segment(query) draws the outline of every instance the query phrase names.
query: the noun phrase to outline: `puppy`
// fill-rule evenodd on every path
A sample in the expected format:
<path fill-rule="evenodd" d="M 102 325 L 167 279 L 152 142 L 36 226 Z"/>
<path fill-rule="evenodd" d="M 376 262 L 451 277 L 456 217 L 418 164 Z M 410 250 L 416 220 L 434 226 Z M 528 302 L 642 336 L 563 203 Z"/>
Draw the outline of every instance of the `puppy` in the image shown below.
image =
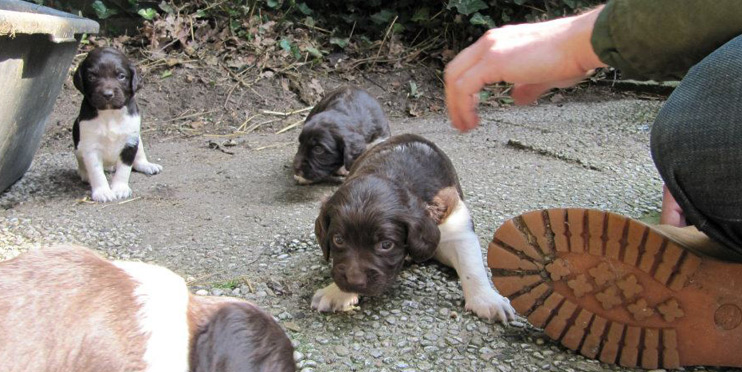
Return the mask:
<path fill-rule="evenodd" d="M 305 120 L 299 139 L 299 147 L 293 162 L 295 180 L 300 184 L 309 184 L 330 179 L 334 176 L 345 176 L 355 160 L 369 147 L 388 138 L 390 134 L 389 123 L 378 102 L 364 90 L 350 87 L 341 87 L 328 94 L 314 107 Z"/>
<path fill-rule="evenodd" d="M 128 183 L 132 168 L 137 171 L 150 175 L 158 173 L 163 169 L 160 165 L 148 162 L 140 136 L 140 117 L 134 97 L 135 93 L 142 85 L 135 68 L 121 52 L 112 48 L 99 48 L 90 52 L 74 73 L 73 81 L 75 86 L 84 96 L 79 114 L 73 126 L 73 139 L 79 174 L 83 182 L 90 183 L 92 190 L 92 199 L 99 202 L 106 202 L 130 197 L 132 193 Z M 115 169 L 110 188 L 103 170 Z"/>
<path fill-rule="evenodd" d="M 514 318 L 515 313 L 508 300 L 497 292 L 489 281 L 484 267 L 480 245 L 468 210 L 465 204 L 456 172 L 448 157 L 433 143 L 415 135 L 406 134 L 393 137 L 364 153 L 354 164 L 347 179 L 324 204 L 315 223 L 315 233 L 326 260 L 332 257 L 332 276 L 334 283 L 317 291 L 312 300 L 312 307 L 321 311 L 343 311 L 358 303 L 358 295 L 379 295 L 393 283 L 408 256 L 417 263 L 433 258 L 456 269 L 461 281 L 467 310 L 471 310 L 480 317 L 506 322 Z"/>
<path fill-rule="evenodd" d="M 293 348 L 289 339 L 271 316 L 250 303 L 235 299 L 191 295 L 182 278 L 162 267 L 134 262 L 107 261 L 88 249 L 77 246 L 59 246 L 23 254 L 0 264 L 0 358 L 4 372 L 41 371 L 294 371 Z"/>

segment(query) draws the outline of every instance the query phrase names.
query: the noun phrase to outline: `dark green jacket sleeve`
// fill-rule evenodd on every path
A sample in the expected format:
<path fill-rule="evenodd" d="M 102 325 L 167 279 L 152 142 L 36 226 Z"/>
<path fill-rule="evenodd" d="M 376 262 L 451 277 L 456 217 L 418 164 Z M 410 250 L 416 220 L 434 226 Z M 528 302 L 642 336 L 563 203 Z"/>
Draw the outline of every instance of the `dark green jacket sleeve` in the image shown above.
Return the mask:
<path fill-rule="evenodd" d="M 594 50 L 602 62 L 621 70 L 625 77 L 637 79 L 651 79 L 659 81 L 682 78 L 691 67 L 713 51 L 734 37 L 742 34 L 742 0 L 615 0 L 607 3 L 596 21 L 591 40 Z"/>

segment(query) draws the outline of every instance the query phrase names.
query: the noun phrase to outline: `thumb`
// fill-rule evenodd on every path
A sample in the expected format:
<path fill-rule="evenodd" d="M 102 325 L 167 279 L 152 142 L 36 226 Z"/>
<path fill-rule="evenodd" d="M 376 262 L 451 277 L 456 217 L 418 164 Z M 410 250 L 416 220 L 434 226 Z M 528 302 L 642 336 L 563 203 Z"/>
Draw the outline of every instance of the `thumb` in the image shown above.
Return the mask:
<path fill-rule="evenodd" d="M 529 104 L 533 102 L 537 99 L 544 93 L 549 90 L 553 86 L 550 84 L 514 84 L 514 85 L 511 91 L 511 95 L 516 105 L 525 105 Z"/>

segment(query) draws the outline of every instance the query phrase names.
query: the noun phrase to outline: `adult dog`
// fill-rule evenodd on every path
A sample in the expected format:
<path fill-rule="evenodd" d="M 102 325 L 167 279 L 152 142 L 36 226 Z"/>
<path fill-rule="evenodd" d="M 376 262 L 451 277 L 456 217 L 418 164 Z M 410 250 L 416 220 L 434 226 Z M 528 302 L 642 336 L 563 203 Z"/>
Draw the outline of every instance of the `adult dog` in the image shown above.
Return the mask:
<path fill-rule="evenodd" d="M 326 180 L 338 176 L 345 176 L 355 160 L 369 147 L 390 137 L 389 123 L 378 102 L 364 90 L 350 87 L 341 87 L 328 94 L 314 107 L 307 117 L 299 137 L 299 147 L 293 162 L 294 178 L 300 184 L 309 184 Z"/>
<path fill-rule="evenodd" d="M 77 246 L 57 246 L 26 253 L 0 264 L 0 363 L 4 372 L 47 371 L 163 371 L 193 372 L 200 371 L 294 371 L 293 348 L 288 338 L 271 316 L 249 302 L 223 297 L 206 297 L 191 295 L 181 277 L 162 267 L 136 262 L 112 262 L 102 258 L 89 249 Z"/>
<path fill-rule="evenodd" d="M 132 169 L 149 175 L 158 173 L 163 169 L 160 165 L 148 162 L 140 136 L 141 119 L 134 96 L 141 86 L 141 81 L 135 68 L 122 52 L 112 48 L 97 48 L 90 52 L 76 70 L 73 80 L 75 86 L 84 96 L 79 114 L 73 126 L 73 139 L 79 174 L 83 181 L 90 183 L 92 190 L 91 196 L 94 201 L 104 202 L 131 197 L 132 192 L 128 184 Z M 104 173 L 105 169 L 115 169 L 110 187 Z"/>
<path fill-rule="evenodd" d="M 462 284 L 466 309 L 471 310 L 480 317 L 506 322 L 514 318 L 514 311 L 508 300 L 497 292 L 488 279 L 483 262 L 479 240 L 474 232 L 472 220 L 465 204 L 456 172 L 448 157 L 433 143 L 418 136 L 408 134 L 393 137 L 363 154 L 353 166 L 347 179 L 323 205 L 315 224 L 315 233 L 326 260 L 332 258 L 332 276 L 334 283 L 317 291 L 312 300 L 312 307 L 321 311 L 346 310 L 358 302 L 358 295 L 378 295 L 391 285 L 400 271 L 407 256 L 418 263 L 433 258 L 456 269 Z"/>

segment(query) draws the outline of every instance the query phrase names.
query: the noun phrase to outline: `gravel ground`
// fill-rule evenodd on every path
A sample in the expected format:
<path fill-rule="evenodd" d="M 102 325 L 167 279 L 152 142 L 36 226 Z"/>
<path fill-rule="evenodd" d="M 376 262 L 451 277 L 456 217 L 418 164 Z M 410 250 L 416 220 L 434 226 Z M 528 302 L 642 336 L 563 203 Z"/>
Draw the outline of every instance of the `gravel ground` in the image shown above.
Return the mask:
<path fill-rule="evenodd" d="M 323 261 L 313 233 L 313 225 L 321 198 L 335 190 L 333 185 L 298 187 L 291 181 L 289 165 L 295 149 L 296 131 L 281 135 L 255 133 L 238 139 L 232 155 L 208 148 L 205 139 L 144 139 L 150 157 L 165 166 L 163 174 L 151 177 L 134 173 L 131 183 L 135 198 L 123 203 L 95 204 L 82 200 L 90 191 L 77 178 L 72 150 L 43 145 L 26 177 L 0 196 L 0 258 L 7 259 L 29 249 L 57 242 L 75 242 L 87 245 L 112 258 L 141 260 L 166 266 L 187 278 L 194 293 L 237 296 L 253 301 L 271 312 L 287 331 L 297 350 L 295 355 L 301 371 L 594 371 L 623 369 L 588 360 L 555 344 L 522 319 L 506 327 L 479 319 L 463 310 L 463 295 L 454 271 L 435 263 L 409 264 L 391 291 L 377 298 L 363 298 L 357 309 L 343 314 L 318 314 L 309 307 L 313 292 L 329 282 L 329 266 Z M 627 99 L 602 101 L 576 98 L 568 102 L 507 109 L 484 108 L 482 127 L 468 135 L 456 135 L 443 116 L 393 121 L 393 133 L 414 132 L 431 139 L 447 152 L 456 166 L 482 243 L 486 244 L 497 227 L 508 218 L 532 209 L 575 206 L 606 209 L 637 218 L 658 213 L 661 184 L 648 152 L 649 127 L 662 102 Z M 287 144 L 260 150 L 264 144 Z"/>

